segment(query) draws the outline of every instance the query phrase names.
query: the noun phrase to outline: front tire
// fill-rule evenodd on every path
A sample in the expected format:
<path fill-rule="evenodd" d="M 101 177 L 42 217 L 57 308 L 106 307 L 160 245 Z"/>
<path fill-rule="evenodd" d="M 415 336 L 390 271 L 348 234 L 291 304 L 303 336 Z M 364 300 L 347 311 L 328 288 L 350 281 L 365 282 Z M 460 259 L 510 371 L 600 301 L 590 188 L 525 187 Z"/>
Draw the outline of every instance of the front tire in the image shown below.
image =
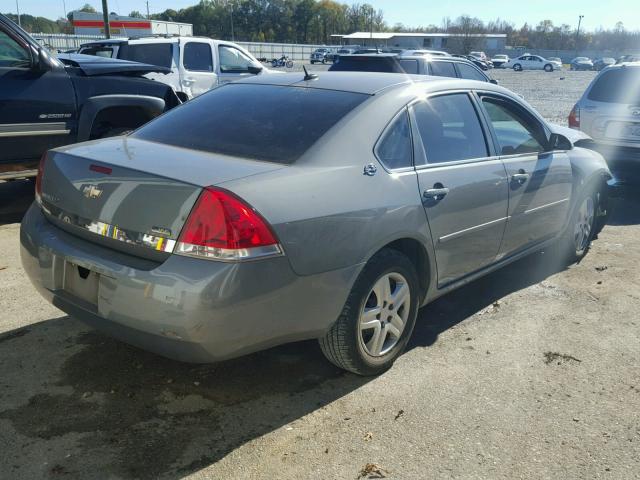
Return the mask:
<path fill-rule="evenodd" d="M 420 297 L 419 282 L 415 268 L 406 256 L 396 250 L 384 249 L 375 255 L 366 265 L 356 281 L 338 319 L 326 335 L 319 340 L 321 349 L 328 360 L 340 368 L 364 376 L 377 375 L 389 369 L 404 350 L 414 328 Z"/>
<path fill-rule="evenodd" d="M 554 70 L 553 65 L 549 64 L 548 64 L 544 66 L 545 73 L 546 72 L 552 72 Z"/>
<path fill-rule="evenodd" d="M 567 263 L 572 263 L 579 262 L 586 255 L 597 232 L 596 220 L 599 209 L 599 194 L 591 190 L 587 190 L 580 195 L 572 212 L 569 224 L 561 241 L 561 252 Z"/>
<path fill-rule="evenodd" d="M 517 72 L 523 71 L 522 70 L 522 66 L 520 64 L 516 64 L 513 66 L 513 70 Z"/>

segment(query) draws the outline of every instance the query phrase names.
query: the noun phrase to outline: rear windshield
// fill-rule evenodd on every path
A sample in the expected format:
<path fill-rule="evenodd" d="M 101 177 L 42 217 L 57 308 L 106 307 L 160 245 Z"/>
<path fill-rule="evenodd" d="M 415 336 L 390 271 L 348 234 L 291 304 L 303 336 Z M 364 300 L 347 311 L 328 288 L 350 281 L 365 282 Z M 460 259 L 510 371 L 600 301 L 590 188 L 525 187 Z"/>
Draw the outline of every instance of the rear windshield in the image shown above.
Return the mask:
<path fill-rule="evenodd" d="M 589 92 L 588 96 L 589 100 L 610 103 L 635 104 L 640 103 L 640 68 L 625 68 L 623 67 L 605 71 L 596 81 Z"/>
<path fill-rule="evenodd" d="M 373 72 L 404 73 L 401 67 L 395 57 L 365 57 L 349 56 L 347 57 L 340 57 L 338 62 L 334 63 L 329 70 L 332 71 L 352 71 Z"/>
<path fill-rule="evenodd" d="M 119 50 L 118 57 L 122 59 L 159 66 L 171 68 L 172 66 L 172 43 L 159 43 L 157 44 L 136 44 L 122 45 Z"/>
<path fill-rule="evenodd" d="M 368 95 L 348 92 L 297 87 L 290 87 L 236 83 L 219 87 L 173 110 L 144 126 L 132 135 L 137 138 L 185 148 L 284 164 L 291 164 L 306 152 L 314 143 L 343 117 L 366 99 Z"/>

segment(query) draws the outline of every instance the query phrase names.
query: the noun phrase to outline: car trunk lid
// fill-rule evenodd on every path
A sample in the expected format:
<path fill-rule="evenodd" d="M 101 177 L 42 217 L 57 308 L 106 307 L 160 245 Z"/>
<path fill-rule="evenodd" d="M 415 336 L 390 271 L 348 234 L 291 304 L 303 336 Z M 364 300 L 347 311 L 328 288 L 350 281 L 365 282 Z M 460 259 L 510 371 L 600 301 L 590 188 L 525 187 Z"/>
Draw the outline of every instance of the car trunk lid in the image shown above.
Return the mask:
<path fill-rule="evenodd" d="M 53 222 L 69 232 L 123 252 L 150 259 L 161 260 L 171 253 L 185 222 L 203 187 L 227 182 L 281 168 L 281 165 L 209 154 L 123 137 L 97 143 L 91 142 L 54 151 L 50 153 L 45 163 L 40 200 L 44 211 Z"/>

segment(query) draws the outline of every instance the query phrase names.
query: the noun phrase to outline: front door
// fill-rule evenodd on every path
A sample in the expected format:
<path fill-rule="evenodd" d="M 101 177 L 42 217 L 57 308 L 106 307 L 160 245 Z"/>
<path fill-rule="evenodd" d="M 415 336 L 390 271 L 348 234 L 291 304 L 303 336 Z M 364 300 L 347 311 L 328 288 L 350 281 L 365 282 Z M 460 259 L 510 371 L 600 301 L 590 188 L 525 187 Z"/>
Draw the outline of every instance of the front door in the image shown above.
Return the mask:
<path fill-rule="evenodd" d="M 496 259 L 505 228 L 508 204 L 508 184 L 505 169 L 502 163 L 493 153 L 493 145 L 488 141 L 475 102 L 468 93 L 451 93 L 433 96 L 413 104 L 410 108 L 414 132 L 415 160 L 419 184 L 436 254 L 438 285 L 442 286 L 493 263 Z"/>
<path fill-rule="evenodd" d="M 35 54 L 31 46 L 14 32 L 7 30 L 0 23 L 0 163 L 7 164 L 19 163 L 18 168 L 22 170 L 26 163 L 37 162 L 42 153 L 51 148 L 72 143 L 72 133 L 75 129 L 76 115 L 74 90 L 70 78 L 62 65 L 54 65 L 49 69 L 37 68 Z"/>
<path fill-rule="evenodd" d="M 219 83 L 226 83 L 238 80 L 247 77 L 253 76 L 257 72 L 256 68 L 263 68 L 254 59 L 238 48 L 230 44 L 221 44 L 218 45 L 218 57 L 220 74 L 219 75 Z"/>
<path fill-rule="evenodd" d="M 534 245 L 557 234 L 563 228 L 567 217 L 572 189 L 572 173 L 570 161 L 566 152 L 553 150 L 549 143 L 548 135 L 542 123 L 512 99 L 500 95 L 489 94 L 480 96 L 482 105 L 493 131 L 494 137 L 509 177 L 509 218 L 500 256 L 506 256 Z"/>

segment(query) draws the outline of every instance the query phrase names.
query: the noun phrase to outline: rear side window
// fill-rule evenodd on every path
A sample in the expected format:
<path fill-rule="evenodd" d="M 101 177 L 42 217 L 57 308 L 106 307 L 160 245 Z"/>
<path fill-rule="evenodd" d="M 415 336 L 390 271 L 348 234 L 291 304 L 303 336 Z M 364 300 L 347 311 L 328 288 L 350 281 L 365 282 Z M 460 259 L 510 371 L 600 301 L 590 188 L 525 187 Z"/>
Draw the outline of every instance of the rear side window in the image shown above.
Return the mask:
<path fill-rule="evenodd" d="M 403 70 L 408 74 L 417 74 L 419 73 L 418 68 L 418 61 L 416 60 L 400 60 L 400 64 Z"/>
<path fill-rule="evenodd" d="M 329 68 L 329 71 L 356 71 L 371 72 L 404 73 L 398 61 L 393 57 L 365 57 L 349 56 L 347 57 L 340 57 L 338 61 Z"/>
<path fill-rule="evenodd" d="M 136 44 L 122 45 L 119 50 L 118 57 L 122 59 L 143 63 L 170 68 L 172 67 L 172 43 L 159 43 L 157 44 Z"/>
<path fill-rule="evenodd" d="M 429 98 L 412 106 L 416 123 L 422 142 L 426 159 L 428 164 L 488 157 L 488 151 L 483 131 L 477 114 L 467 94 L 452 94 Z"/>
<path fill-rule="evenodd" d="M 453 62 L 445 62 L 435 61 L 431 63 L 431 75 L 435 76 L 450 77 L 457 77 Z"/>
<path fill-rule="evenodd" d="M 192 71 L 209 72 L 213 72 L 213 64 L 211 47 L 208 43 L 194 42 L 189 42 L 185 44 L 183 54 L 183 64 L 186 69 Z"/>
<path fill-rule="evenodd" d="M 357 93 L 299 87 L 231 83 L 215 89 L 190 101 L 147 124 L 132 135 L 137 138 L 180 147 L 208 152 L 285 164 L 292 164 L 309 149 L 313 144 L 342 118 L 370 96 Z"/>
<path fill-rule="evenodd" d="M 456 63 L 461 78 L 465 79 L 483 81 L 487 81 L 487 78 L 477 69 L 470 65 L 463 63 Z"/>
<path fill-rule="evenodd" d="M 412 146 L 410 130 L 410 126 L 406 110 L 403 110 L 391 123 L 382 136 L 376 148 L 376 155 L 381 162 L 389 169 L 394 169 L 412 167 Z"/>
<path fill-rule="evenodd" d="M 594 101 L 610 103 L 635 104 L 640 104 L 640 68 L 620 67 L 606 71 L 598 77 L 588 94 L 588 99 Z"/>
<path fill-rule="evenodd" d="M 507 101 L 490 97 L 483 97 L 482 102 L 495 132 L 501 151 L 501 155 L 508 155 L 543 152 L 547 143 L 545 131 L 538 122 L 531 118 L 519 107 Z"/>

